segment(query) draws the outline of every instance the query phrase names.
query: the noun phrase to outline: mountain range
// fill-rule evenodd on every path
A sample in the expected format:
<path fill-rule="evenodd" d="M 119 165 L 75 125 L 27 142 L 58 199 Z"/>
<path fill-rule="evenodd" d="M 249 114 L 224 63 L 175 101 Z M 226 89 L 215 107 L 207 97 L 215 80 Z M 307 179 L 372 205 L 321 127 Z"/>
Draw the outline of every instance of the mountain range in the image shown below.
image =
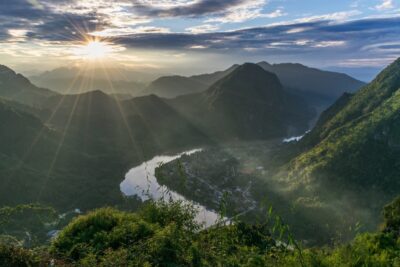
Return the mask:
<path fill-rule="evenodd" d="M 128 99 L 115 97 L 98 90 L 79 94 L 60 94 L 36 87 L 25 78 L 8 69 L 1 77 L 3 86 L 7 82 L 14 87 L 0 87 L 0 95 L 4 96 L 0 117 L 3 126 L 1 130 L 2 163 L 0 203 L 8 205 L 40 201 L 63 210 L 78 206 L 83 209 L 93 208 L 102 204 L 125 203 L 118 186 L 126 171 L 132 166 L 163 152 L 181 151 L 183 149 L 233 140 L 268 138 L 283 136 L 296 129 L 302 130 L 306 128 L 311 115 L 309 108 L 296 97 L 286 92 L 275 75 L 267 72 L 255 64 L 246 64 L 237 68 L 206 91 L 201 93 L 188 95 L 172 100 L 164 99 L 154 95 L 145 96 Z M 9 88 L 15 91 L 19 90 L 30 97 L 38 92 L 43 92 L 37 102 L 33 102 L 31 98 L 14 98 L 7 95 Z M 14 198 L 24 192 L 24 197 Z M 34 104 L 34 106 L 27 106 L 23 104 Z"/>
<path fill-rule="evenodd" d="M 155 79 L 159 74 L 153 74 L 146 71 L 140 71 L 130 70 L 123 68 L 112 68 L 104 66 L 105 67 L 70 67 L 72 68 L 65 67 L 57 68 L 29 78 L 33 83 L 39 86 L 50 88 L 55 91 L 62 94 L 77 94 L 97 90 L 101 90 L 106 93 L 111 94 L 127 94 L 131 96 L 138 95 L 145 87 L 147 83 Z"/>
<path fill-rule="evenodd" d="M 387 200 L 399 193 L 400 185 L 398 178 L 400 162 L 400 127 L 400 97 L 400 59 L 398 59 L 378 75 L 371 83 L 364 87 L 353 95 L 345 94 L 329 109 L 324 112 L 316 126 L 298 145 L 301 149 L 301 153 L 291 160 L 287 168 L 290 178 L 296 180 L 300 187 L 308 183 L 308 190 L 323 190 L 330 193 L 322 195 L 320 199 L 337 198 L 337 191 L 343 198 L 347 193 L 349 198 L 353 197 L 359 200 L 357 204 L 378 209 Z M 349 201 L 342 205 L 350 205 Z"/>
<path fill-rule="evenodd" d="M 238 141 L 243 142 L 274 139 L 298 134 L 307 130 L 314 111 L 303 96 L 286 87 L 277 74 L 267 71 L 258 64 L 247 63 L 230 69 L 228 74 L 217 73 L 222 77 L 205 90 L 168 99 L 153 95 L 125 99 L 110 95 L 98 90 L 84 93 L 63 95 L 34 86 L 29 80 L 6 67 L 1 67 L 0 106 L 0 122 L 5 126 L 0 129 L 1 184 L 0 203 L 4 205 L 39 202 L 51 205 L 60 210 L 65 210 L 79 207 L 85 210 L 104 205 L 137 206 L 140 201 L 123 197 L 118 186 L 129 168 L 162 153 L 182 151 L 187 148 L 216 145 Z M 399 114 L 400 58 L 382 72 L 375 80 L 356 92 L 343 94 L 336 102 L 322 113 L 314 129 L 299 142 L 284 145 L 273 156 L 274 168 L 268 171 L 268 178 L 256 186 L 259 195 L 286 193 L 279 198 L 291 204 L 298 213 L 291 219 L 310 222 L 304 227 L 309 235 L 316 223 L 320 226 L 320 233 L 330 232 L 321 225 L 332 222 L 347 226 L 360 220 L 366 222 L 366 227 L 372 228 L 379 221 L 377 213 L 385 203 L 400 191 L 398 179 L 399 167 Z M 211 77 L 199 76 L 197 80 L 200 84 Z M 283 207 L 282 201 L 278 206 Z"/>
<path fill-rule="evenodd" d="M 353 92 L 365 85 L 365 83 L 355 79 L 345 74 L 335 72 L 325 71 L 305 66 L 301 64 L 285 63 L 272 65 L 266 62 L 259 62 L 258 65 L 267 71 L 276 74 L 285 89 L 304 98 L 308 103 L 319 110 L 326 108 L 331 104 L 341 95 L 345 92 Z M 170 98 L 186 94 L 194 93 L 207 90 L 211 85 L 229 74 L 241 65 L 234 65 L 224 71 L 187 77 L 179 76 L 166 76 L 158 79 L 151 83 L 141 94 L 155 94 L 163 97 Z"/>
<path fill-rule="evenodd" d="M 20 74 L 18 74 L 11 69 L 3 65 L 0 65 L 0 97 L 15 101 L 19 103 L 24 104 L 31 106 L 40 106 L 43 101 L 48 97 L 55 95 L 55 93 L 47 89 L 37 87 L 30 82 L 27 78 Z"/>
<path fill-rule="evenodd" d="M 89 68 L 85 70 L 77 68 L 58 68 L 30 78 L 36 84 L 43 87 L 49 88 L 63 94 L 74 94 L 97 90 L 101 90 L 109 94 L 114 94 L 126 97 L 141 96 L 153 94 L 165 98 L 172 98 L 188 94 L 204 92 L 216 82 L 225 77 L 241 65 L 235 64 L 225 70 L 212 73 L 195 75 L 186 77 L 177 75 L 169 76 L 163 76 L 155 79 L 157 74 L 150 75 L 146 72 L 130 71 L 124 69 L 102 68 Z M 312 68 L 296 63 L 290 63 L 272 64 L 262 61 L 257 64 L 269 72 L 275 73 L 286 90 L 301 97 L 306 100 L 308 104 L 315 108 L 319 113 L 330 105 L 345 92 L 353 92 L 366 84 L 345 74 L 336 72 L 319 70 L 320 69 Z"/>
<path fill-rule="evenodd" d="M 223 78 L 229 74 L 236 69 L 240 65 L 234 65 L 229 68 L 223 71 L 218 71 L 213 73 L 196 75 L 188 77 L 182 76 L 164 76 L 157 79 L 150 83 L 141 93 L 143 95 L 154 94 L 162 97 L 169 98 L 173 98 L 179 96 L 188 94 L 201 92 L 206 90 L 214 83 Z"/>
<path fill-rule="evenodd" d="M 250 213 L 256 209 L 260 209 L 258 215 L 267 212 L 262 206 L 271 205 L 290 224 L 297 237 L 303 239 L 309 244 L 333 243 L 335 239 L 348 240 L 355 234 L 353 229 L 373 230 L 378 227 L 381 209 L 389 200 L 400 194 L 400 183 L 398 178 L 400 171 L 400 58 L 379 74 L 372 82 L 353 93 L 345 93 L 333 104 L 321 114 L 314 128 L 302 137 L 293 138 L 292 142 L 277 144 L 247 142 L 241 145 L 229 145 L 207 149 L 198 155 L 186 156 L 164 165 L 157 170 L 162 184 L 179 192 L 188 198 L 201 203 L 210 208 L 217 208 L 222 192 L 227 192 L 229 210 L 239 214 L 246 213 L 249 220 L 254 219 Z M 184 175 L 178 172 L 180 165 L 185 166 Z M 246 81 L 254 80 L 247 76 Z M 278 97 L 273 100 L 279 103 Z"/>
<path fill-rule="evenodd" d="M 263 139 L 283 136 L 306 131 L 309 122 L 313 116 L 313 112 L 301 98 L 286 91 L 275 74 L 266 71 L 256 64 L 247 63 L 236 68 L 205 91 L 200 93 L 181 96 L 167 101 L 182 114 L 192 121 L 211 137 L 217 137 L 223 140 L 232 138 L 245 139 Z"/>
<path fill-rule="evenodd" d="M 400 182 L 398 178 L 400 171 L 400 104 L 400 59 L 397 59 L 377 76 L 373 81 L 353 94 L 343 94 L 331 107 L 324 111 L 312 131 L 304 136 L 299 142 L 284 149 L 285 159 L 271 180 L 279 182 L 279 192 L 290 192 L 291 203 L 296 203 L 297 209 L 302 211 L 304 216 L 310 219 L 320 226 L 331 224 L 331 230 L 340 225 L 344 228 L 338 232 L 346 232 L 345 227 L 353 228 L 359 224 L 366 229 L 375 230 L 379 222 L 380 211 L 386 201 L 398 195 L 400 191 Z M 320 214 L 319 219 L 315 217 L 315 213 Z M 312 233 L 312 227 L 307 232 Z M 322 227 L 319 231 L 323 233 Z"/>

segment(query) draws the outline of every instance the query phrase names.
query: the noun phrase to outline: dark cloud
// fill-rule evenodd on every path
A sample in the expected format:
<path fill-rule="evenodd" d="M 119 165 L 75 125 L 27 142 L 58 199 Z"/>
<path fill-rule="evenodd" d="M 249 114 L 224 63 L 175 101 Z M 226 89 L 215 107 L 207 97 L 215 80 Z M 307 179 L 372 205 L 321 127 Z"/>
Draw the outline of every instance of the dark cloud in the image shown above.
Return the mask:
<path fill-rule="evenodd" d="M 116 39 L 115 42 L 132 47 L 159 49 L 189 49 L 194 46 L 204 48 L 209 51 L 217 51 L 221 52 L 238 49 L 246 49 L 249 51 L 274 51 L 274 53 L 302 53 L 306 51 L 311 51 L 331 49 L 344 51 L 349 50 L 359 49 L 370 44 L 382 43 L 395 40 L 395 36 L 400 36 L 400 17 L 395 18 L 367 19 L 362 20 L 340 23 L 328 21 L 320 21 L 309 23 L 301 23 L 269 27 L 263 27 L 227 32 L 196 34 L 137 34 Z M 384 49 L 385 45 L 380 48 Z"/>
<path fill-rule="evenodd" d="M 98 15 L 94 13 L 90 14 L 79 15 L 75 14 L 52 14 L 46 16 L 46 23 L 40 24 L 33 27 L 31 33 L 30 31 L 29 37 L 37 39 L 41 39 L 53 41 L 62 41 L 81 40 L 87 37 L 88 33 L 98 30 L 105 29 L 103 28 L 110 25 L 103 20 L 99 19 Z"/>
<path fill-rule="evenodd" d="M 8 29 L 23 29 L 28 30 L 27 37 L 32 38 L 53 41 L 62 41 L 81 40 L 90 32 L 104 29 L 104 27 L 109 26 L 104 17 L 105 16 L 94 12 L 90 13 L 77 14 L 68 10 L 62 13 L 54 11 L 48 4 L 63 4 L 72 2 L 67 0 L 37 1 L 19 0 L 6 1 L 0 0 L 0 40 L 10 39 L 10 35 L 6 34 Z"/>
<path fill-rule="evenodd" d="M 141 14 L 151 16 L 173 17 L 186 16 L 200 16 L 218 13 L 225 13 L 229 8 L 251 1 L 247 0 L 202 0 L 189 5 L 183 5 L 166 9 L 164 8 L 158 8 L 150 4 L 149 5 L 139 4 L 135 4 L 134 9 Z"/>
<path fill-rule="evenodd" d="M 33 4 L 26 0 L 14 0 L 10 1 L 4 0 L 0 0 L 0 18 L 5 19 L 3 20 L 10 19 L 18 19 L 33 20 L 40 19 L 46 12 L 44 9 L 36 7 Z"/>

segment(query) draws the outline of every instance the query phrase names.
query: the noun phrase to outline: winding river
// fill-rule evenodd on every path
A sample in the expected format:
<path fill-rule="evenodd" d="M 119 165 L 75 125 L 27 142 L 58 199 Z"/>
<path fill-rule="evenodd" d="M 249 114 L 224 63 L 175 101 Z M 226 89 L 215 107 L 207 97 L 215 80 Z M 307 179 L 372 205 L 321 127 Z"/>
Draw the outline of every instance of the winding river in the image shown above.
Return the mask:
<path fill-rule="evenodd" d="M 181 200 L 193 204 L 198 211 L 196 218 L 197 222 L 204 223 L 205 228 L 214 224 L 218 218 L 218 214 L 213 211 L 208 210 L 203 206 L 186 199 L 185 197 L 176 192 L 170 190 L 165 186 L 159 184 L 155 176 L 155 170 L 161 163 L 167 163 L 176 159 L 185 154 L 192 154 L 201 151 L 201 149 L 196 149 L 170 156 L 160 155 L 155 157 L 150 160 L 145 162 L 140 165 L 133 168 L 125 175 L 124 181 L 120 184 L 120 188 L 124 195 L 129 196 L 137 195 L 144 201 L 150 199 L 158 200 L 165 199 Z"/>

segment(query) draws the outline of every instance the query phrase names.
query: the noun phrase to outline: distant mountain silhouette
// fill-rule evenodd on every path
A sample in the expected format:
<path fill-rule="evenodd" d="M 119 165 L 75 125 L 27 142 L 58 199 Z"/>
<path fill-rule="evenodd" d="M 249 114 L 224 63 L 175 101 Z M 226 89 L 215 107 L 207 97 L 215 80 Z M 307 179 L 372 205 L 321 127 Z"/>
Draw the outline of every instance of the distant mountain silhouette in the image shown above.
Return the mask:
<path fill-rule="evenodd" d="M 142 83 L 146 83 L 151 81 L 155 79 L 161 75 L 153 71 L 142 69 L 144 70 L 139 71 L 135 69 L 131 69 L 122 67 L 111 67 L 103 66 L 105 67 L 93 66 L 84 66 L 82 67 L 62 67 L 47 71 L 35 76 L 30 77 L 31 80 L 35 82 L 40 81 L 45 82 L 46 80 L 59 79 L 72 79 L 80 76 L 92 78 L 97 79 L 101 76 L 104 80 L 117 81 L 132 81 Z"/>
<path fill-rule="evenodd" d="M 74 94 L 87 92 L 97 90 L 101 90 L 109 94 L 128 94 L 132 96 L 136 95 L 145 88 L 145 83 L 137 81 L 131 80 L 133 76 L 146 78 L 144 74 L 137 73 L 133 74 L 123 70 L 115 69 L 103 69 L 99 68 L 95 69 L 82 70 L 77 68 L 60 68 L 49 71 L 37 76 L 31 77 L 31 80 L 37 85 L 46 87 L 63 94 Z"/>
<path fill-rule="evenodd" d="M 140 93 L 144 95 L 154 94 L 158 96 L 167 98 L 171 98 L 182 95 L 204 91 L 204 90 L 208 85 L 194 79 L 186 77 L 180 76 L 166 76 L 159 78 L 154 81 Z"/>
<path fill-rule="evenodd" d="M 324 71 L 299 64 L 287 63 L 272 65 L 266 62 L 261 62 L 257 64 L 267 71 L 276 74 L 285 89 L 305 99 L 308 103 L 320 112 L 331 104 L 345 92 L 353 92 L 366 84 L 345 74 L 334 72 Z M 143 91 L 143 94 L 149 94 L 153 93 L 160 96 L 168 98 L 173 98 L 181 95 L 194 93 L 207 90 L 213 84 L 224 77 L 228 75 L 241 65 L 234 65 L 224 71 L 221 71 L 209 74 L 197 75 L 189 77 L 175 76 L 166 76 L 156 80 L 156 86 L 151 85 Z"/>
<path fill-rule="evenodd" d="M 218 71 L 213 73 L 207 74 L 196 75 L 189 77 L 192 79 L 201 82 L 201 83 L 209 85 L 209 86 L 228 75 L 234 71 L 235 69 L 239 67 L 239 65 L 237 64 L 235 64 L 233 65 L 227 69 L 222 71 Z"/>
<path fill-rule="evenodd" d="M 220 71 L 209 74 L 196 75 L 188 77 L 182 76 L 164 76 L 157 79 L 148 85 L 140 94 L 143 95 L 155 94 L 161 97 L 172 98 L 183 95 L 201 92 L 206 90 L 214 83 L 226 76 L 234 70 L 239 65 L 233 65 L 233 66 L 224 71 Z"/>
<path fill-rule="evenodd" d="M 47 89 L 39 88 L 32 84 L 27 78 L 22 75 L 17 73 L 11 69 L 3 65 L 0 65 L 0 97 L 18 102 L 24 104 L 32 106 L 39 106 L 47 97 L 57 94 Z"/>
<path fill-rule="evenodd" d="M 324 102 L 331 103 L 346 92 L 354 92 L 366 84 L 345 74 L 335 72 L 325 71 L 305 66 L 301 64 L 285 63 L 272 65 L 266 62 L 257 63 L 266 70 L 276 74 L 281 81 L 284 87 L 303 96 L 308 98 L 310 102 Z"/>

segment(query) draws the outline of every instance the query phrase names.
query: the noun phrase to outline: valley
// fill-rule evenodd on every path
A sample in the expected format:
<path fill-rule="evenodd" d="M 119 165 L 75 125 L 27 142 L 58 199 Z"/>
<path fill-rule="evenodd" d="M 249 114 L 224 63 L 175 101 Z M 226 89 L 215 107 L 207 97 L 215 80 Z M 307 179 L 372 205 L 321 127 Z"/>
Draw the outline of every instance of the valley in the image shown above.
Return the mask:
<path fill-rule="evenodd" d="M 25 88 L 27 83 L 35 95 L 25 89 L 20 89 L 22 98 L 0 92 L 3 98 L 0 104 L 0 118 L 6 127 L 1 128 L 1 185 L 0 204 L 6 207 L 20 207 L 25 212 L 45 212 L 45 223 L 35 222 L 35 228 L 26 226 L 28 235 L 11 226 L 6 227 L 26 246 L 49 242 L 74 218 L 99 207 L 110 206 L 130 212 L 140 210 L 152 203 L 165 203 L 159 205 L 187 205 L 192 207 L 193 221 L 204 229 L 212 229 L 220 225 L 238 222 L 253 224 L 263 221 L 271 228 L 278 219 L 292 229 L 291 234 L 305 246 L 318 246 L 349 242 L 360 232 L 373 231 L 380 222 L 380 209 L 398 194 L 397 167 L 398 152 L 396 123 L 398 110 L 397 99 L 399 59 L 385 70 L 371 83 L 353 94 L 345 93 L 331 106 L 322 112 L 313 129 L 309 128 L 318 112 L 308 100 L 284 87 L 277 76 L 256 64 L 248 63 L 236 66 L 206 90 L 169 99 L 153 95 L 130 97 L 119 97 L 96 90 L 78 94 L 40 93 L 49 92 L 36 87 L 25 78 L 4 67 L 3 75 L 14 88 Z M 349 169 L 344 155 L 351 155 L 351 165 Z M 379 98 L 369 96 L 380 89 Z M 277 216 L 274 222 L 270 220 L 272 210 Z M 29 206 L 31 202 L 43 206 Z M 378 180 L 383 173 L 385 180 Z M 77 209 L 80 213 L 69 213 Z"/>
<path fill-rule="evenodd" d="M 0 0 L 0 267 L 400 267 L 400 0 L 305 1 L 282 0 Z"/>

